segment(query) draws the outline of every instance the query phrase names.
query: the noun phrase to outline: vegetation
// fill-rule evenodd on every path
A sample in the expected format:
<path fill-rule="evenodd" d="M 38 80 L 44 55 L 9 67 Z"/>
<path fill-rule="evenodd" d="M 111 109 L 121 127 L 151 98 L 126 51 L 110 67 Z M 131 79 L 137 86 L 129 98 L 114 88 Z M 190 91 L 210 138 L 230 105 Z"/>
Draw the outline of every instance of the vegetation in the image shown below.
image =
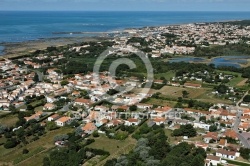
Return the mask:
<path fill-rule="evenodd" d="M 118 159 L 114 158 L 106 162 L 104 166 L 126 165 L 130 166 L 135 165 L 154 165 L 158 166 L 169 165 L 173 166 L 178 165 L 183 165 L 200 166 L 204 165 L 204 160 L 206 156 L 206 152 L 201 148 L 197 148 L 196 149 L 194 145 L 190 145 L 184 142 L 176 146 L 170 147 L 170 145 L 166 142 L 167 138 L 165 134 L 163 129 L 159 127 L 151 128 L 147 127 L 146 125 L 142 125 L 138 132 L 133 137 L 138 137 L 138 141 L 136 146 L 129 154 L 120 156 Z"/>
<path fill-rule="evenodd" d="M 195 137 L 197 134 L 196 130 L 195 130 L 191 124 L 186 124 L 188 125 L 182 125 L 181 124 L 180 129 L 175 129 L 173 132 L 173 136 L 182 136 Z"/>

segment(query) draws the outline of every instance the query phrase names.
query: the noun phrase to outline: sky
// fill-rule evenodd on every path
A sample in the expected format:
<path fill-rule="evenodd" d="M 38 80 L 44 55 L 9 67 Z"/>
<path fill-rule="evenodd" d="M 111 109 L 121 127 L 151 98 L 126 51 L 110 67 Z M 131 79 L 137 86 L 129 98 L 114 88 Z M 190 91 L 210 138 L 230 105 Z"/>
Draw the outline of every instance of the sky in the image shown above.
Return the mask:
<path fill-rule="evenodd" d="M 29 10 L 42 11 L 250 11 L 250 0 L 0 0 L 0 11 L 12 10 L 17 11 L 25 11 Z"/>

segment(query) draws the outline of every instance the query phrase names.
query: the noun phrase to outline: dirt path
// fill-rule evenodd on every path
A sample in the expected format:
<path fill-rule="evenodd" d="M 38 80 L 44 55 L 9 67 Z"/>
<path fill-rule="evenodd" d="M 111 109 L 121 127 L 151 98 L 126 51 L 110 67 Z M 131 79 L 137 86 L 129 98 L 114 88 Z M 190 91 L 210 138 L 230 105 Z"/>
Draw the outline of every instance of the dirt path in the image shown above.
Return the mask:
<path fill-rule="evenodd" d="M 245 79 L 243 80 L 236 85 L 237 86 L 244 86 L 248 80 L 249 79 Z"/>

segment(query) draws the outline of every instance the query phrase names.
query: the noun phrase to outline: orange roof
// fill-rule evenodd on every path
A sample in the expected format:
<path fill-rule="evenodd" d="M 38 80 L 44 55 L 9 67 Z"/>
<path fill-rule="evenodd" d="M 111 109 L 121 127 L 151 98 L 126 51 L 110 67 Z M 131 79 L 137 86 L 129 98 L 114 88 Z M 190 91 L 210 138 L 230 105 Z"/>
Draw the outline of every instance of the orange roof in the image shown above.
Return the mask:
<path fill-rule="evenodd" d="M 238 128 L 248 129 L 250 125 L 248 122 L 241 122 Z"/>
<path fill-rule="evenodd" d="M 70 117 L 62 117 L 57 120 L 58 121 L 59 121 L 63 123 L 68 122 L 66 121 L 70 120 Z"/>
<path fill-rule="evenodd" d="M 163 122 L 167 119 L 163 118 L 156 118 L 152 121 L 157 122 Z"/>
<path fill-rule="evenodd" d="M 250 114 L 250 109 L 245 109 L 243 112 L 243 114 Z"/>
<path fill-rule="evenodd" d="M 138 122 L 138 119 L 133 118 L 129 118 L 128 120 L 127 118 L 127 121 L 132 122 Z"/>
<path fill-rule="evenodd" d="M 87 123 L 83 128 L 82 126 L 82 130 L 87 131 L 95 130 L 96 128 L 95 124 L 91 122 L 89 123 Z"/>
<path fill-rule="evenodd" d="M 226 140 L 224 139 L 220 139 L 219 144 L 220 145 L 225 146 L 226 142 Z"/>
<path fill-rule="evenodd" d="M 199 87 L 201 87 L 201 84 L 197 84 L 189 83 L 185 83 L 184 86 Z"/>
<path fill-rule="evenodd" d="M 74 101 L 76 102 L 89 104 L 91 103 L 91 100 L 87 99 L 79 98 Z"/>
<path fill-rule="evenodd" d="M 203 137 L 207 138 L 208 137 L 213 139 L 216 140 L 218 139 L 218 133 L 216 132 L 209 132 Z"/>
<path fill-rule="evenodd" d="M 237 133 L 233 130 L 231 129 L 229 129 L 225 131 L 224 135 L 227 137 L 233 138 L 234 139 L 238 138 L 238 137 Z"/>
<path fill-rule="evenodd" d="M 54 119 L 55 118 L 59 117 L 61 115 L 55 114 L 51 116 L 50 117 Z"/>

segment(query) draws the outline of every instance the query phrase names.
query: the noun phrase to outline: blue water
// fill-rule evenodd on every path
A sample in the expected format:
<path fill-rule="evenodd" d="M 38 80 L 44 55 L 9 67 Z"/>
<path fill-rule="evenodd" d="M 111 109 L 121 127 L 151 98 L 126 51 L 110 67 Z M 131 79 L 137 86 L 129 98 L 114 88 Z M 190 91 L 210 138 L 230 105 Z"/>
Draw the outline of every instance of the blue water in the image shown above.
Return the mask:
<path fill-rule="evenodd" d="M 246 64 L 247 63 L 250 56 L 221 56 L 223 57 L 219 57 L 212 59 L 210 64 L 214 64 L 216 68 L 217 67 L 226 66 L 240 68 L 241 66 L 239 65 L 244 64 Z M 203 62 L 207 59 L 206 58 L 188 57 L 180 57 L 178 58 L 173 58 L 169 60 L 170 63 L 175 62 Z"/>
<path fill-rule="evenodd" d="M 4 47 L 2 46 L 0 46 L 0 55 L 3 55 L 4 54 L 3 50 L 4 52 Z"/>
<path fill-rule="evenodd" d="M 63 37 L 79 36 L 79 34 L 69 35 L 71 34 L 54 34 L 54 32 L 104 32 L 124 29 L 133 27 L 135 28 L 149 26 L 153 26 L 185 23 L 204 22 L 250 19 L 250 12 L 22 12 L 4 11 L 0 11 L 0 42 L 18 42 L 31 40 L 35 40 L 40 38 Z"/>

